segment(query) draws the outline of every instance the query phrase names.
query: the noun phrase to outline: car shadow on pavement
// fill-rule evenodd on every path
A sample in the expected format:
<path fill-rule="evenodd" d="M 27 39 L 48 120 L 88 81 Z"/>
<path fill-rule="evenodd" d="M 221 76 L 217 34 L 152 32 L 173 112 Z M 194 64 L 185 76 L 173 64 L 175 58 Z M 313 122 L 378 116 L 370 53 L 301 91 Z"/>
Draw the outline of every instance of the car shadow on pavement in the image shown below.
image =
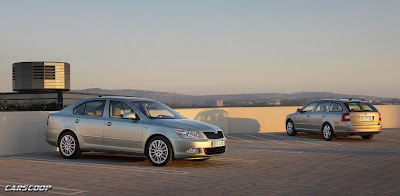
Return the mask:
<path fill-rule="evenodd" d="M 307 133 L 301 133 L 303 132 L 299 133 L 295 136 L 289 136 L 285 133 L 266 133 L 262 135 L 267 136 L 271 136 L 267 139 L 274 140 L 278 140 L 276 141 L 283 140 L 292 140 L 297 141 L 295 140 L 302 141 L 316 141 L 321 140 L 319 141 L 324 141 L 324 139 L 322 135 L 313 134 Z M 363 139 L 359 136 L 350 136 L 346 137 L 337 137 L 333 140 L 329 142 L 349 142 L 347 141 L 358 142 L 362 141 L 364 142 L 369 141 L 373 141 L 376 139 L 375 138 L 371 140 L 365 140 Z M 273 137 L 276 136 L 278 137 Z"/>
<path fill-rule="evenodd" d="M 137 157 L 128 155 L 120 154 L 108 154 L 91 152 L 89 153 L 83 153 L 80 159 L 84 159 L 90 161 L 91 163 L 96 162 L 101 162 L 102 164 L 109 163 L 107 164 L 118 165 L 124 165 L 145 166 L 149 166 L 153 167 L 150 162 L 146 158 L 142 157 Z M 168 164 L 167 167 L 214 167 L 219 165 L 223 165 L 228 164 L 224 161 L 214 160 L 212 158 L 209 160 L 202 161 L 190 160 L 175 160 Z"/>
<path fill-rule="evenodd" d="M 329 142 L 350 142 L 348 141 L 355 142 L 369 142 L 374 141 L 374 139 L 370 140 L 367 140 L 363 139 L 359 136 L 352 136 L 344 137 L 341 136 L 337 137 L 333 140 Z M 311 134 L 307 133 L 299 133 L 295 136 L 286 136 L 290 138 L 295 138 L 297 137 L 303 139 L 307 139 L 311 140 L 315 139 L 324 141 L 324 139 L 322 135 Z"/>
<path fill-rule="evenodd" d="M 54 162 L 71 163 L 86 164 L 108 166 L 135 166 L 154 167 L 146 158 L 137 156 L 121 154 L 112 154 L 97 152 L 86 152 L 82 153 L 80 158 L 76 159 L 66 159 L 62 158 L 59 152 L 42 152 L 40 153 L 31 153 L 14 155 L 6 156 L 1 156 L 0 158 L 20 160 L 36 161 L 41 162 Z M 226 161 L 214 160 L 209 160 L 204 161 L 182 160 L 176 160 L 168 164 L 166 167 L 214 167 L 220 165 L 225 165 L 228 163 Z"/>

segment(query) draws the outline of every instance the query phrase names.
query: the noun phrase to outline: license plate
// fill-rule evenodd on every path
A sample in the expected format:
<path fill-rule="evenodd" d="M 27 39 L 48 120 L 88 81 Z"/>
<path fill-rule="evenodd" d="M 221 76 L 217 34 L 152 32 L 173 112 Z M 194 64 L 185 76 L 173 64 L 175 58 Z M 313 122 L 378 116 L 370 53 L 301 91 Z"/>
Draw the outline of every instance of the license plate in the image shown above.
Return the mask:
<path fill-rule="evenodd" d="M 372 121 L 373 121 L 373 117 L 371 116 L 367 116 L 369 117 L 359 117 L 358 120 L 361 121 L 365 122 Z"/>
<path fill-rule="evenodd" d="M 225 141 L 216 141 L 212 142 L 212 147 L 216 147 L 225 146 Z"/>

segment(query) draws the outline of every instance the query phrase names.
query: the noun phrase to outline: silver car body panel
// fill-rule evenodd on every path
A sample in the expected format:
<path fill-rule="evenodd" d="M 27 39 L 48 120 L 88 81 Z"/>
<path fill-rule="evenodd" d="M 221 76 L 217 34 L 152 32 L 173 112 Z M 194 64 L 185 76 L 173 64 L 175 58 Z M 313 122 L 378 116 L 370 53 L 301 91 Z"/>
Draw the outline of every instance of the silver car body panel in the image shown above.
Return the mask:
<path fill-rule="evenodd" d="M 49 122 L 46 133 L 46 140 L 50 145 L 58 146 L 58 139 L 64 131 L 73 131 L 77 137 L 82 151 L 92 151 L 119 152 L 144 156 L 146 143 L 153 135 L 161 135 L 166 137 L 171 143 L 174 152 L 175 158 L 197 158 L 215 156 L 205 154 L 204 148 L 213 148 L 212 141 L 224 141 L 226 148 L 226 138 L 210 139 L 189 139 L 180 137 L 176 134 L 175 129 L 180 129 L 200 131 L 205 138 L 204 132 L 222 131 L 217 127 L 203 122 L 186 119 L 149 119 L 137 108 L 130 102 L 135 101 L 154 101 L 149 99 L 137 98 L 105 97 L 100 98 L 92 98 L 79 101 L 58 112 L 49 114 Z M 110 100 L 120 101 L 130 106 L 136 113 L 139 117 L 139 120 L 109 118 L 109 108 Z M 106 100 L 104 112 L 102 116 L 95 116 L 73 115 L 73 109 L 80 104 L 96 100 Z M 186 148 L 201 148 L 201 152 L 197 154 L 185 153 Z"/>

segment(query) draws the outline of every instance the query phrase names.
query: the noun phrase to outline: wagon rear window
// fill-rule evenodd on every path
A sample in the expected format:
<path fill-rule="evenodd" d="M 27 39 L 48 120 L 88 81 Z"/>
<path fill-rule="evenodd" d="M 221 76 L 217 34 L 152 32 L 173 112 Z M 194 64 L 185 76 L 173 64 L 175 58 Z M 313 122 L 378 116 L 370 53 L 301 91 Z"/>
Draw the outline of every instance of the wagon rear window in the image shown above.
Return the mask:
<path fill-rule="evenodd" d="M 358 102 L 348 102 L 350 103 L 345 103 L 346 107 L 348 108 L 350 112 L 375 112 L 378 110 L 375 107 L 368 103 Z"/>

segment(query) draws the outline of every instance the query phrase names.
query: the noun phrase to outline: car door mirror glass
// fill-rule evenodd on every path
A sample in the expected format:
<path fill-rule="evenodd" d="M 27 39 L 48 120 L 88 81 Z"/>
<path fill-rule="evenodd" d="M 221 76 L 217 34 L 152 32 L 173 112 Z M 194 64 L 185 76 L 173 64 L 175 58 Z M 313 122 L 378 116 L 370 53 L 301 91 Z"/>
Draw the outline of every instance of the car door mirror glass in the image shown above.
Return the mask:
<path fill-rule="evenodd" d="M 299 108 L 297 108 L 297 112 L 300 113 L 302 113 L 302 110 Z"/>

